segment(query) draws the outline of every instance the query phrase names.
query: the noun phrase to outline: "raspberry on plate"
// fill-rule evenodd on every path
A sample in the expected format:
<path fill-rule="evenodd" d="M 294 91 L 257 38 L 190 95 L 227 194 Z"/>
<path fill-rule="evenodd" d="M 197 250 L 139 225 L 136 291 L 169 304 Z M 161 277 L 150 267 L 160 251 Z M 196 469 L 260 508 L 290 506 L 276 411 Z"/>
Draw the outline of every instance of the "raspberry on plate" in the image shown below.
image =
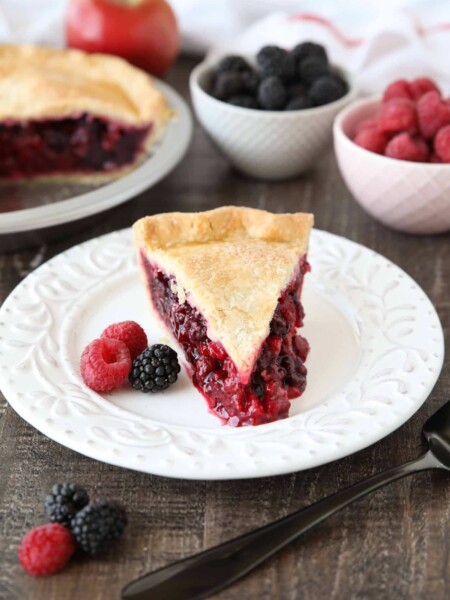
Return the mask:
<path fill-rule="evenodd" d="M 414 137 L 410 134 L 406 132 L 402 132 L 391 139 L 387 145 L 385 151 L 385 156 L 392 158 L 402 160 L 418 162 L 429 162 L 429 150 L 426 141 L 420 137 Z"/>
<path fill-rule="evenodd" d="M 402 98 L 412 100 L 413 96 L 410 85 L 406 80 L 401 79 L 391 83 L 386 89 L 383 96 L 383 102 L 387 102 L 395 98 Z"/>
<path fill-rule="evenodd" d="M 104 337 L 94 340 L 86 346 L 81 356 L 80 362 L 81 374 L 84 381 L 92 390 L 99 392 L 105 392 L 110 391 L 120 386 L 126 381 L 131 368 L 132 363 L 130 353 L 125 343 L 119 340 Z"/>
<path fill-rule="evenodd" d="M 450 125 L 447 125 L 439 130 L 434 140 L 434 147 L 436 155 L 440 160 L 441 162 L 450 163 Z"/>
<path fill-rule="evenodd" d="M 76 550 L 76 544 L 75 539 L 70 531 L 59 523 L 53 523 L 45 525 L 39 526 L 27 532 L 20 545 L 18 553 L 19 560 L 25 571 L 31 575 L 40 576 L 50 575 L 62 569 Z"/>
<path fill-rule="evenodd" d="M 438 87 L 431 79 L 423 77 L 424 78 L 418 78 L 414 80 L 409 84 L 410 90 L 412 94 L 413 99 L 417 101 L 420 98 L 426 93 L 430 91 L 435 91 L 439 93 L 440 91 Z"/>
<path fill-rule="evenodd" d="M 132 360 L 142 352 L 147 347 L 148 343 L 147 337 L 142 327 L 134 321 L 129 320 L 109 325 L 102 333 L 100 337 L 119 340 L 125 343 L 130 353 Z"/>
<path fill-rule="evenodd" d="M 411 101 L 404 98 L 395 98 L 384 103 L 381 107 L 378 117 L 378 131 L 386 133 L 406 132 L 413 133 L 417 132 L 417 118 L 414 105 Z"/>
<path fill-rule="evenodd" d="M 365 149 L 379 154 L 383 154 L 386 146 L 388 142 L 388 136 L 385 134 L 375 129 L 364 129 L 357 134 L 354 139 L 354 142 L 361 147 Z"/>
<path fill-rule="evenodd" d="M 420 130 L 423 136 L 428 139 L 432 139 L 441 128 L 450 124 L 450 105 L 445 102 L 437 91 L 431 91 L 424 94 L 417 102 L 417 113 Z"/>

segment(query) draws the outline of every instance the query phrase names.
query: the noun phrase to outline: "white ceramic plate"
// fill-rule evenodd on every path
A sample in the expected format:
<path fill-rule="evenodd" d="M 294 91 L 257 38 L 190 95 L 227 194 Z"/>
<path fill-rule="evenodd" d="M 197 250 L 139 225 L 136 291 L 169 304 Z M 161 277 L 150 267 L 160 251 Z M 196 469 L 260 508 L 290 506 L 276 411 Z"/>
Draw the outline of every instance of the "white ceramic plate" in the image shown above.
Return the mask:
<path fill-rule="evenodd" d="M 166 96 L 176 115 L 170 122 L 161 139 L 156 143 L 148 157 L 141 165 L 128 174 L 108 184 L 97 186 L 68 183 L 20 183 L 2 184 L 0 191 L 0 235 L 33 230 L 58 225 L 87 217 L 109 209 L 134 197 L 144 190 L 154 185 L 173 169 L 180 161 L 186 152 L 192 136 L 192 118 L 189 109 L 181 96 L 168 85 L 156 79 L 156 85 Z"/>
<path fill-rule="evenodd" d="M 165 338 L 148 314 L 144 292 L 139 283 L 129 229 L 88 241 L 61 254 L 31 273 L 9 296 L 0 310 L 0 385 L 8 401 L 23 418 L 52 439 L 87 456 L 116 465 L 165 476 L 198 479 L 223 479 L 267 476 L 311 468 L 342 457 L 366 447 L 398 428 L 417 411 L 429 394 L 441 370 L 444 353 L 443 332 L 435 310 L 426 295 L 410 277 L 389 261 L 365 247 L 324 232 L 314 230 L 309 255 L 313 270 L 306 278 L 303 297 L 306 314 L 305 334 L 312 348 L 307 364 L 309 372 L 307 392 L 292 403 L 290 418 L 270 424 L 236 429 L 221 426 L 218 420 L 207 412 L 205 402 L 182 371 L 179 382 L 161 395 L 149 396 L 125 388 L 101 396 L 83 385 L 78 366 L 81 350 L 110 323 L 131 318 L 143 324 L 153 344 Z"/>

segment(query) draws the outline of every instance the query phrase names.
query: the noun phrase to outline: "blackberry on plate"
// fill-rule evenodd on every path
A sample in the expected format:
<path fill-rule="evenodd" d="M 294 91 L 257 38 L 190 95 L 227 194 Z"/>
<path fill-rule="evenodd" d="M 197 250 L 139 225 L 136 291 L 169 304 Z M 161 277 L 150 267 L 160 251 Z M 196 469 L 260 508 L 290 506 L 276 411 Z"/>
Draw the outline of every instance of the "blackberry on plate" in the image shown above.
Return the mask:
<path fill-rule="evenodd" d="M 307 109 L 313 107 L 312 101 L 305 95 L 299 96 L 290 100 L 285 107 L 285 111 L 300 110 Z"/>
<path fill-rule="evenodd" d="M 245 92 L 245 83 L 240 73 L 233 72 L 217 74 L 212 89 L 212 95 L 218 99 L 225 100 L 233 96 L 235 96 Z"/>
<path fill-rule="evenodd" d="M 85 506 L 89 503 L 89 498 L 85 489 L 79 485 L 74 483 L 54 484 L 50 493 L 45 499 L 45 511 L 51 522 L 56 522 L 69 527 L 72 517 Z"/>
<path fill-rule="evenodd" d="M 231 72 L 241 72 L 250 71 L 253 69 L 249 64 L 244 58 L 240 56 L 231 55 L 223 57 L 216 67 L 216 73 Z"/>
<path fill-rule="evenodd" d="M 166 389 L 177 380 L 177 376 L 181 369 L 177 358 L 177 354 L 173 349 L 166 345 L 160 344 L 156 344 L 143 351 L 133 362 L 131 371 L 129 376 L 129 380 L 134 389 L 139 390 L 145 393 L 155 393 Z"/>
<path fill-rule="evenodd" d="M 256 59 L 263 78 L 267 78 L 273 76 L 283 78 L 288 75 L 290 65 L 290 61 L 288 59 L 288 52 L 285 50 L 276 46 L 264 46 L 258 53 Z"/>
<path fill-rule="evenodd" d="M 294 47 L 291 52 L 298 62 L 300 62 L 306 58 L 313 56 L 317 56 L 322 58 L 328 61 L 327 56 L 325 48 L 321 45 L 313 42 L 302 42 Z"/>
<path fill-rule="evenodd" d="M 261 82 L 258 92 L 258 101 L 263 108 L 267 110 L 278 110 L 283 108 L 286 103 L 286 89 L 279 77 L 268 77 Z"/>
<path fill-rule="evenodd" d="M 106 550 L 110 542 L 119 538 L 122 534 L 127 524 L 127 518 L 124 508 L 114 502 L 102 500 L 98 500 L 88 504 L 71 519 L 71 530 L 79 547 L 88 554 L 92 555 L 96 555 Z"/>
<path fill-rule="evenodd" d="M 239 96 L 235 96 L 226 101 L 230 104 L 241 107 L 245 108 L 258 109 L 259 105 L 257 101 L 253 96 L 245 95 L 241 95 Z"/>
<path fill-rule="evenodd" d="M 301 81 L 307 83 L 305 84 L 310 84 L 318 78 L 329 74 L 329 66 L 327 61 L 321 57 L 316 56 L 312 56 L 305 59 L 301 61 L 298 67 L 298 76 L 300 77 Z"/>
<path fill-rule="evenodd" d="M 347 90 L 347 87 L 344 81 L 334 76 L 326 76 L 320 78 L 313 82 L 308 92 L 308 95 L 314 105 L 319 106 L 333 102 L 344 96 Z"/>

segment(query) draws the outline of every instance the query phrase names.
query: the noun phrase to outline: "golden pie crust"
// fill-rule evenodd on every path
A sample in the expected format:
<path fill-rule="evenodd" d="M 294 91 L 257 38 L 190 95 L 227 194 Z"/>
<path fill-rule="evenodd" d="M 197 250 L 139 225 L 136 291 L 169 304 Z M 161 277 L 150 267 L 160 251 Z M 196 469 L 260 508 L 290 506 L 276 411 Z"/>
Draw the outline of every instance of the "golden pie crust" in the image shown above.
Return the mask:
<path fill-rule="evenodd" d="M 307 253 L 310 232 L 313 225 L 313 215 L 304 213 L 288 214 L 275 214 L 251 208 L 230 206 L 199 213 L 168 213 L 142 218 L 134 224 L 135 244 L 142 264 L 142 255 L 176 280 L 176 291 L 181 304 L 186 299 L 202 313 L 207 322 L 209 338 L 222 344 L 236 365 L 244 382 L 248 379 L 263 342 L 269 334 L 270 323 L 281 294 L 295 274 L 301 260 Z M 141 264 L 143 278 L 147 285 L 145 267 Z"/>

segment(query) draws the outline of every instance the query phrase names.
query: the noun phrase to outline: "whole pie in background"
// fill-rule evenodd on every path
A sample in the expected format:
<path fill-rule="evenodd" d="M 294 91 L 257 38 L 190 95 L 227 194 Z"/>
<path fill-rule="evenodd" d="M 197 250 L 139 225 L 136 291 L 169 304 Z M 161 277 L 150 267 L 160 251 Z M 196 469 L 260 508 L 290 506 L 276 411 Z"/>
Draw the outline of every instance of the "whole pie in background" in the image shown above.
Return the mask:
<path fill-rule="evenodd" d="M 164 96 L 156 87 L 150 76 L 119 58 L 100 54 L 88 54 L 77 50 L 57 49 L 29 46 L 0 45 L 0 179 L 16 180 L 40 177 L 61 177 L 74 176 L 78 179 L 88 181 L 107 180 L 117 177 L 140 162 L 163 130 L 172 113 Z"/>
<path fill-rule="evenodd" d="M 140 219 L 134 226 L 135 240 L 143 282 L 149 297 L 152 311 L 184 351 L 192 381 L 205 398 L 211 411 L 225 423 L 233 426 L 262 424 L 287 417 L 292 399 L 301 395 L 305 389 L 307 372 L 304 364 L 309 350 L 308 342 L 296 332 L 303 323 L 304 313 L 300 300 L 304 275 L 309 269 L 306 257 L 313 216 L 309 214 L 276 214 L 254 209 L 230 206 L 199 213 L 167 213 Z"/>

